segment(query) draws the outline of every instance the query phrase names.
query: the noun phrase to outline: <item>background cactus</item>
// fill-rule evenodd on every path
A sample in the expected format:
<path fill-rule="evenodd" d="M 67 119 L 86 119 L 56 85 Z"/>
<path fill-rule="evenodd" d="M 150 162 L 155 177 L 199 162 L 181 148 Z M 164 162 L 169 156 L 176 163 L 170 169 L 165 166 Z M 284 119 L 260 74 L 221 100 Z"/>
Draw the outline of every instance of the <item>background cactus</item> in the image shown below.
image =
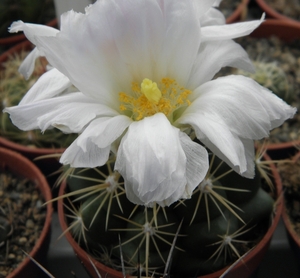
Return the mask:
<path fill-rule="evenodd" d="M 176 238 L 176 244 L 172 254 L 171 277 L 194 277 L 216 271 L 232 263 L 257 244 L 268 228 L 271 222 L 274 205 L 274 200 L 262 187 L 268 188 L 263 181 L 257 168 L 255 179 L 246 179 L 235 173 L 223 162 L 211 155 L 210 170 L 205 179 L 194 192 L 191 199 L 177 202 L 168 207 L 155 206 L 151 208 L 134 205 L 127 200 L 123 186 L 122 176 L 113 171 L 113 157 L 104 167 L 93 169 L 65 169 L 68 187 L 68 193 L 58 198 L 68 197 L 66 214 L 73 216 L 68 218 L 70 231 L 82 246 L 91 254 L 107 265 L 121 271 L 120 247 L 124 258 L 126 272 L 136 276 L 140 270 L 148 277 L 162 277 L 168 257 L 174 238 Z"/>
<path fill-rule="evenodd" d="M 29 52 L 25 51 L 21 51 L 20 53 L 16 53 L 8 58 L 8 60 L 2 64 L 2 69 L 0 72 L 0 112 L 1 110 L 0 119 L 0 135 L 10 140 L 23 145 L 31 147 L 56 148 L 59 148 L 70 145 L 75 138 L 75 135 L 66 135 L 56 129 L 48 130 L 42 133 L 38 130 L 28 131 L 20 131 L 11 121 L 8 114 L 2 112 L 5 107 L 17 105 L 30 88 L 47 69 L 47 65 L 48 63 L 46 59 L 42 58 L 37 59 L 35 69 L 31 77 L 27 80 L 17 71 L 22 62 Z"/>

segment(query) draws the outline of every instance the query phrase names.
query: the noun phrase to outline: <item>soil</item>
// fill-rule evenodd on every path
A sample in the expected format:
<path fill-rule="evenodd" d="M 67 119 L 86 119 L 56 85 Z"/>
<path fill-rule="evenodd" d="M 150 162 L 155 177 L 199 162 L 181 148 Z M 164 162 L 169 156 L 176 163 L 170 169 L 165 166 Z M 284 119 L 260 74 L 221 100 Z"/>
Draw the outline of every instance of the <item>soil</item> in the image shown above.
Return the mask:
<path fill-rule="evenodd" d="M 280 173 L 284 190 L 285 202 L 286 209 L 295 230 L 300 238 L 300 158 L 294 163 L 281 163 L 278 165 L 279 173 Z"/>
<path fill-rule="evenodd" d="M 286 16 L 296 20 L 300 20 L 300 1 L 298 0 L 265 0 L 266 3 L 272 8 L 279 13 Z"/>
<path fill-rule="evenodd" d="M 39 192 L 34 183 L 26 179 L 22 179 L 14 176 L 10 173 L 4 172 L 0 172 L 0 227 L 2 228 L 0 231 L 0 278 L 5 277 L 15 269 L 23 260 L 26 256 L 23 252 L 30 253 L 40 235 L 44 225 L 46 214 L 46 207 L 42 206 L 44 202 L 40 192 Z"/>

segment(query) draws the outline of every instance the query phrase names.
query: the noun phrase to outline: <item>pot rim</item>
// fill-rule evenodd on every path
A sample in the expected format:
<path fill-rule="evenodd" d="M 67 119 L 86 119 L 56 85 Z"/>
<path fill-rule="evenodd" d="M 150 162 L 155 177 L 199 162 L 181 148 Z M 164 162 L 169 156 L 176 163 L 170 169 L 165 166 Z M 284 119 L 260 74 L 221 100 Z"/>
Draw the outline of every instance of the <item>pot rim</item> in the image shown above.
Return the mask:
<path fill-rule="evenodd" d="M 233 23 L 238 21 L 242 19 L 245 12 L 247 12 L 247 8 L 250 0 L 241 0 L 241 2 L 234 11 L 227 19 L 226 17 L 226 23 Z"/>
<path fill-rule="evenodd" d="M 256 2 L 261 9 L 270 17 L 274 19 L 282 20 L 286 21 L 290 21 L 300 25 L 300 22 L 295 19 L 294 19 L 279 12 L 274 9 L 263 0 L 256 0 Z"/>

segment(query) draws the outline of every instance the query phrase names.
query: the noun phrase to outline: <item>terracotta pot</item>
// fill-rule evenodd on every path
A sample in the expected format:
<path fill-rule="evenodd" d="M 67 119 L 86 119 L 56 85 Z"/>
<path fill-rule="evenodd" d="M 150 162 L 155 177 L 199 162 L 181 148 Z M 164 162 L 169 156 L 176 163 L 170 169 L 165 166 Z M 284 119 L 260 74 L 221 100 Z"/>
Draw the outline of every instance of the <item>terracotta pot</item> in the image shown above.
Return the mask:
<path fill-rule="evenodd" d="M 245 19 L 247 12 L 248 8 L 249 0 L 241 0 L 241 2 L 237 7 L 235 11 L 228 17 L 226 19 L 226 23 L 232 23 L 240 21 Z"/>
<path fill-rule="evenodd" d="M 57 158 L 49 158 L 37 160 L 35 160 L 39 157 L 47 155 L 52 155 L 59 154 L 63 153 L 65 149 L 61 148 L 56 149 L 50 148 L 34 148 L 22 145 L 9 140 L 5 138 L 0 136 L 0 147 L 2 147 L 13 150 L 20 153 L 34 162 L 42 171 L 47 177 L 52 174 L 60 168 L 61 166 Z M 32 50 L 33 46 L 30 41 L 26 40 L 26 41 L 20 43 L 12 47 L 3 53 L 0 57 L 0 71 L 2 63 L 6 61 L 13 53 L 17 53 L 23 50 Z M 52 184 L 56 177 L 53 178 L 50 183 Z"/>
<path fill-rule="evenodd" d="M 251 36 L 255 37 L 264 38 L 275 36 L 286 42 L 290 42 L 296 39 L 300 39 L 300 26 L 294 22 L 282 20 L 268 19 L 267 19 L 256 29 L 251 33 Z"/>
<path fill-rule="evenodd" d="M 278 198 L 276 205 L 276 209 L 272 224 L 262 239 L 252 251 L 243 258 L 243 260 L 236 264 L 233 268 L 226 276 L 228 278 L 234 278 L 241 277 L 245 278 L 250 277 L 253 272 L 257 269 L 269 247 L 272 237 L 280 218 L 283 206 L 282 198 Z M 71 233 L 66 231 L 68 227 L 65 217 L 64 210 L 64 200 L 60 199 L 58 202 L 58 216 L 63 232 L 75 253 L 86 269 L 91 276 L 91 277 L 98 278 L 98 277 L 92 264 L 96 267 L 99 272 L 103 277 L 112 278 L 124 278 L 121 272 L 115 270 L 104 265 L 88 255 L 77 243 L 72 236 Z M 271 164 L 272 173 L 276 187 L 277 196 L 281 196 L 282 190 L 282 186 L 279 174 L 274 164 Z M 227 269 L 228 267 L 211 274 L 199 277 L 203 278 L 219 278 Z M 63 195 L 66 189 L 66 183 L 63 183 L 60 188 L 59 196 Z M 265 159 L 269 160 L 270 158 L 265 154 Z"/>
<path fill-rule="evenodd" d="M 286 200 L 284 201 L 283 207 L 282 216 L 286 230 L 290 246 L 294 253 L 297 261 L 300 261 L 300 236 L 295 230 L 289 215 L 288 210 L 285 204 Z M 300 152 L 298 152 L 293 158 L 294 163 L 300 159 Z M 300 265 L 298 264 L 297 263 L 299 272 L 300 274 Z M 298 183 L 299 178 L 299 176 L 297 181 Z"/>
<path fill-rule="evenodd" d="M 26 40 L 26 36 L 22 33 L 18 34 L 15 34 L 7 37 L 1 38 L 0 39 L 0 45 L 2 45 L 9 46 L 14 45 Z M 52 27 L 56 27 L 57 25 L 57 20 L 56 18 L 45 24 L 48 26 Z"/>
<path fill-rule="evenodd" d="M 267 38 L 273 36 L 275 36 L 286 42 L 291 42 L 296 39 L 300 39 L 300 24 L 296 24 L 295 22 L 282 20 L 269 19 L 264 22 L 251 34 L 252 37 L 263 38 Z M 266 146 L 268 154 L 275 160 L 276 159 L 291 158 L 296 152 L 295 145 L 300 145 L 300 138 L 299 140 L 287 142 L 279 143 L 271 143 Z"/>
<path fill-rule="evenodd" d="M 8 170 L 13 173 L 21 177 L 25 177 L 32 181 L 37 185 L 43 196 L 46 202 L 52 198 L 50 189 L 44 176 L 36 166 L 25 157 L 13 151 L 2 148 L 0 148 L 0 170 Z M 28 254 L 32 257 L 37 261 L 43 264 L 45 261 L 50 242 L 51 230 L 51 223 L 53 208 L 50 202 L 46 207 L 47 211 L 46 214 L 45 223 L 39 238 L 31 252 Z M 7 278 L 41 277 L 41 270 L 27 256 L 22 262 Z"/>
<path fill-rule="evenodd" d="M 263 0 L 256 0 L 256 2 L 261 9 L 266 13 L 267 17 L 274 19 L 289 21 L 291 21 L 297 24 L 300 24 L 300 22 L 296 20 L 284 15 L 279 12 L 278 12 L 274 9 L 268 4 Z"/>

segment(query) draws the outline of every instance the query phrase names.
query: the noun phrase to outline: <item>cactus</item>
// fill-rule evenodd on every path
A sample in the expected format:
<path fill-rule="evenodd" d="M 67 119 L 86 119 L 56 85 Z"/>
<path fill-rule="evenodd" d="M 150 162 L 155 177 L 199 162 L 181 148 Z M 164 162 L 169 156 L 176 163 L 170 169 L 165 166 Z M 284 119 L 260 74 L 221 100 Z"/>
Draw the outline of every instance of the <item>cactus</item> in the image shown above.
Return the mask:
<path fill-rule="evenodd" d="M 244 178 L 234 172 L 221 160 L 211 154 L 210 169 L 205 179 L 194 191 L 191 199 L 180 201 L 168 207 L 162 207 L 155 205 L 151 208 L 135 205 L 127 200 L 121 175 L 113 171 L 114 160 L 113 156 L 104 167 L 92 169 L 64 169 L 68 188 L 67 193 L 57 198 L 69 198 L 65 200 L 67 219 L 70 231 L 81 246 L 103 263 L 109 266 L 121 271 L 120 247 L 124 261 L 126 273 L 132 275 L 140 275 L 141 268 L 145 277 L 163 277 L 163 273 L 175 236 L 176 244 L 172 251 L 172 264 L 170 270 L 171 277 L 194 277 L 216 271 L 238 260 L 246 251 L 251 249 L 260 239 L 257 234 L 268 229 L 274 207 L 274 200 L 262 187 L 262 177 L 267 175 L 264 168 L 268 165 L 261 161 L 261 155 L 257 156 L 256 178 L 252 179 Z"/>
<path fill-rule="evenodd" d="M 6 107 L 17 105 L 25 94 L 41 75 L 46 71 L 47 63 L 46 59 L 42 58 L 37 60 L 34 72 L 27 81 L 18 71 L 19 66 L 27 55 L 29 53 L 23 50 L 19 53 L 16 53 L 8 58 L 8 60 L 2 64 L 3 69 L 0 73 L 0 111 L 2 111 Z M 56 148 L 61 148 L 69 145 L 75 139 L 75 135 L 65 135 L 58 130 L 54 129 L 42 133 L 36 130 L 28 131 L 22 131 L 12 124 L 8 114 L 1 112 L 0 117 L 0 135 L 10 140 L 23 145 L 31 147 Z"/>
<path fill-rule="evenodd" d="M 294 91 L 286 73 L 284 71 L 276 62 L 266 62 L 258 60 L 253 62 L 255 68 L 255 72 L 253 73 L 246 72 L 242 70 L 237 70 L 237 74 L 241 74 L 251 78 L 258 82 L 261 85 L 269 89 L 279 97 L 286 101 L 287 103 L 291 104 L 295 100 L 295 96 Z"/>

